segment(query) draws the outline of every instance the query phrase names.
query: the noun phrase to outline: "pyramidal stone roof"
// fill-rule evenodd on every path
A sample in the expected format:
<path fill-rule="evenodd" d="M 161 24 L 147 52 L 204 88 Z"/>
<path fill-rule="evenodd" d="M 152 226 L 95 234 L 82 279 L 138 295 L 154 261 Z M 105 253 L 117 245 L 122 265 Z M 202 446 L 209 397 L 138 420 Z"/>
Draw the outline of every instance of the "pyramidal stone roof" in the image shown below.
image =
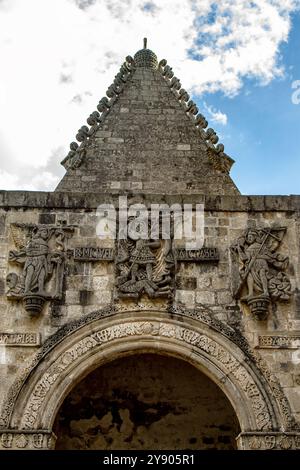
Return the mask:
<path fill-rule="evenodd" d="M 208 123 L 175 76 L 171 68 L 164 59 L 158 63 L 155 53 L 148 49 L 144 39 L 144 48 L 138 51 L 133 58 L 128 56 L 122 65 L 112 84 L 97 105 L 97 111 L 92 112 L 87 121 L 87 125 L 82 126 L 76 136 L 77 142 L 70 143 L 70 151 L 62 163 L 66 169 L 66 173 L 58 185 L 55 191 L 122 193 L 189 194 L 194 193 L 218 195 L 227 194 L 240 194 L 229 175 L 230 168 L 234 162 L 224 151 L 224 146 L 218 143 L 218 138 L 214 130 L 207 127 Z"/>

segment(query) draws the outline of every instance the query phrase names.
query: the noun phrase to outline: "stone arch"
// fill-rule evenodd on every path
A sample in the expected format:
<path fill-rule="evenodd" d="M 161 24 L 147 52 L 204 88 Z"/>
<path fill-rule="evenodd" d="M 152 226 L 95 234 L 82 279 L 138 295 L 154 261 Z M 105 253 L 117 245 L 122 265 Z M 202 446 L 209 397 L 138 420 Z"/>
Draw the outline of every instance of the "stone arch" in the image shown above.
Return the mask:
<path fill-rule="evenodd" d="M 64 400 L 58 412 L 52 429 L 56 436 L 55 450 L 106 450 L 108 445 L 111 451 L 119 449 L 153 450 L 157 449 L 224 450 L 232 450 L 237 448 L 236 438 L 240 433 L 238 419 L 229 401 L 219 387 L 206 375 L 189 363 L 169 355 L 146 353 L 137 353 L 116 359 L 97 368 L 90 373 L 71 390 Z"/>
<path fill-rule="evenodd" d="M 74 386 L 94 369 L 109 361 L 131 354 L 148 352 L 174 356 L 189 362 L 204 373 L 219 386 L 229 400 L 235 411 L 243 434 L 256 433 L 275 433 L 286 429 L 286 424 L 276 402 L 272 397 L 272 390 L 265 377 L 253 363 L 244 350 L 225 334 L 203 316 L 204 321 L 176 312 L 145 311 L 110 312 L 104 316 L 102 312 L 95 312 L 77 324 L 65 327 L 61 334 L 56 335 L 56 340 L 49 343 L 44 351 L 37 356 L 26 379 L 20 379 L 20 386 L 15 395 L 7 423 L 5 427 L 25 434 L 32 433 L 36 436 L 48 433 L 48 446 L 54 419 L 63 400 Z M 241 440 L 238 446 L 245 447 Z"/>

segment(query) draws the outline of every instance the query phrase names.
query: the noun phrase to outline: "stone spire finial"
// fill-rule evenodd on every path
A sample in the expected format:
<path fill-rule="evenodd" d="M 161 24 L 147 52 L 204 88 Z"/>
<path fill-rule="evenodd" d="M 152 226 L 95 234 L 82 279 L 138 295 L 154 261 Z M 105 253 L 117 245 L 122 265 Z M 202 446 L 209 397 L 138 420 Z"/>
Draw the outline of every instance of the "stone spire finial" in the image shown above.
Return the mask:
<path fill-rule="evenodd" d="M 155 53 L 149 49 L 147 47 L 147 38 L 143 38 L 143 49 L 139 50 L 134 56 L 134 60 L 136 67 L 143 67 L 148 68 L 157 69 L 158 65 L 157 57 Z"/>

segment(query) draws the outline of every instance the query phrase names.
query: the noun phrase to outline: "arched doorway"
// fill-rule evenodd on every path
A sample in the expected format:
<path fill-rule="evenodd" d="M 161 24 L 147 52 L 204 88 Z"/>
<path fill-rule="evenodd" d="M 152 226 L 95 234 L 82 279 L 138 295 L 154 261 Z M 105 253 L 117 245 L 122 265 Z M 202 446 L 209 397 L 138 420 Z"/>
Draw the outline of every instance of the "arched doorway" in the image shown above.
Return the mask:
<path fill-rule="evenodd" d="M 56 449 L 182 449 L 235 449 L 240 427 L 235 413 L 228 399 L 218 386 L 199 370 L 185 361 L 170 356 L 168 357 L 155 354 L 136 354 L 115 360 L 95 370 L 73 388 L 64 401 L 56 417 L 53 430 L 57 437 Z"/>
<path fill-rule="evenodd" d="M 291 418 L 289 404 L 279 385 L 259 357 L 254 356 L 244 339 L 238 336 L 235 331 L 204 313 L 196 311 L 183 312 L 179 310 L 167 313 L 153 310 L 114 312 L 111 307 L 106 310 L 99 310 L 66 325 L 46 341 L 41 350 L 24 369 L 10 389 L 1 410 L 0 427 L 4 430 L 1 437 L 4 447 L 17 448 L 26 441 L 26 446 L 31 449 L 54 448 L 56 439 L 53 429 L 54 422 L 63 403 L 75 386 L 98 368 L 130 356 L 145 354 L 150 354 L 175 358 L 189 364 L 212 381 L 222 391 L 233 408 L 238 419 L 241 431 L 237 440 L 238 449 L 269 448 L 283 448 L 281 442 L 287 432 L 291 433 L 291 446 L 297 447 L 295 429 L 295 423 Z"/>

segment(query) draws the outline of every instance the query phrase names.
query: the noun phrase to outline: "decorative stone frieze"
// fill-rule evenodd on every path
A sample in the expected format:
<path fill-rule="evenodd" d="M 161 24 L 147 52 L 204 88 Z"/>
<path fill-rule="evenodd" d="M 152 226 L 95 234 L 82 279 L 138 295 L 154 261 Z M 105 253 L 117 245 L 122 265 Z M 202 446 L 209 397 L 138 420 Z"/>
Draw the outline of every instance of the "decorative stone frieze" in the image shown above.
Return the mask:
<path fill-rule="evenodd" d="M 257 342 L 256 347 L 263 349 L 300 349 L 300 335 L 283 335 L 278 334 L 274 335 L 257 335 Z"/>
<path fill-rule="evenodd" d="M 45 405 L 49 397 L 53 395 L 58 383 L 68 371 L 78 360 L 82 360 L 104 345 L 125 338 L 143 337 L 166 338 L 174 340 L 194 348 L 198 349 L 213 359 L 230 379 L 234 381 L 249 403 L 255 417 L 257 429 L 272 429 L 272 419 L 264 398 L 260 390 L 249 372 L 240 361 L 225 348 L 206 335 L 180 325 L 154 321 L 130 321 L 95 330 L 67 349 L 57 359 L 45 372 L 36 383 L 26 404 L 21 421 L 21 429 L 31 429 L 35 427 L 40 411 Z"/>
<path fill-rule="evenodd" d="M 32 432 L 27 430 L 17 431 L 13 429 L 7 429 L 0 432 L 0 450 L 50 450 L 54 449 L 55 445 L 56 437 L 51 431 L 39 430 Z"/>
<path fill-rule="evenodd" d="M 280 432 L 274 433 L 248 432 L 240 434 L 237 438 L 238 448 L 241 450 L 300 450 L 300 433 L 284 433 Z"/>
<path fill-rule="evenodd" d="M 39 334 L 34 332 L 18 333 L 0 332 L 0 347 L 1 345 L 8 346 L 39 346 L 40 344 L 40 336 Z"/>

